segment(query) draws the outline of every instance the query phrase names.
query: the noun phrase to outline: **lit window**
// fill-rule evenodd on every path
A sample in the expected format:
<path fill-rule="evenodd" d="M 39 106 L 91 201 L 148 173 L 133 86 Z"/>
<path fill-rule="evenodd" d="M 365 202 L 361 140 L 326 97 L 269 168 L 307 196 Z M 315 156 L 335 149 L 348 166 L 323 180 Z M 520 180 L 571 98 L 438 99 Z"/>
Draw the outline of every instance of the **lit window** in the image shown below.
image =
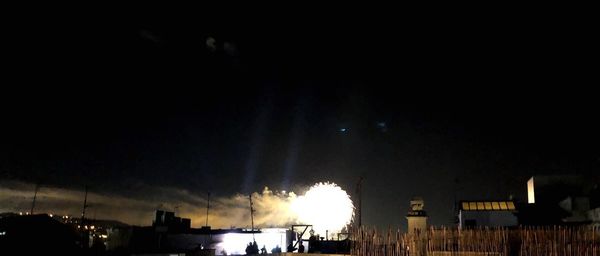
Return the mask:
<path fill-rule="evenodd" d="M 467 202 L 462 202 L 462 206 L 463 210 L 469 210 L 469 203 Z"/>
<path fill-rule="evenodd" d="M 470 202 L 469 204 L 470 210 L 477 210 L 477 206 L 475 202 Z"/>
<path fill-rule="evenodd" d="M 499 202 L 492 202 L 492 209 L 495 210 L 500 210 L 500 207 Z"/>
<path fill-rule="evenodd" d="M 505 203 L 507 202 L 500 202 L 500 206 L 501 210 L 507 210 L 508 208 L 507 204 Z"/>
<path fill-rule="evenodd" d="M 485 202 L 485 210 L 492 210 L 492 207 L 491 202 Z"/>
<path fill-rule="evenodd" d="M 477 210 L 485 210 L 484 203 L 482 202 L 477 202 Z"/>
<path fill-rule="evenodd" d="M 535 203 L 535 190 L 534 181 L 534 177 L 532 177 L 528 180 L 527 184 L 528 194 L 527 192 L 528 198 L 528 203 L 531 204 Z"/>
<path fill-rule="evenodd" d="M 512 202 L 507 202 L 508 206 L 508 209 L 511 210 L 515 210 L 515 207 L 514 202 L 510 201 Z"/>

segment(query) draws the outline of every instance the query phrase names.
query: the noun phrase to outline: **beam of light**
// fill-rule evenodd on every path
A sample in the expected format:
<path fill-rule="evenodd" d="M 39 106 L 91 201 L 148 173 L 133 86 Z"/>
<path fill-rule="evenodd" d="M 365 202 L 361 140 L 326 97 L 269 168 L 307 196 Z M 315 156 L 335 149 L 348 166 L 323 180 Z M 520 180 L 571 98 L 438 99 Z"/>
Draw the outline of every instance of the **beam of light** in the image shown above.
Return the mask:
<path fill-rule="evenodd" d="M 301 151 L 302 143 L 304 136 L 304 127 L 306 127 L 307 122 L 306 118 L 306 114 L 310 105 L 306 98 L 308 97 L 302 97 L 308 94 L 302 90 L 299 94 L 298 102 L 296 103 L 295 107 L 290 139 L 289 141 L 288 154 L 284 164 L 282 185 L 282 189 L 290 189 L 290 182 L 294 179 L 293 175 L 296 171 L 296 167 L 298 159 L 299 152 Z"/>
<path fill-rule="evenodd" d="M 293 212 L 297 214 L 299 223 L 312 225 L 315 232 L 321 236 L 325 236 L 327 230 L 330 235 L 340 232 L 346 225 L 350 223 L 353 213 L 354 207 L 349 195 L 340 187 L 334 183 L 318 183 L 313 186 L 303 195 L 298 197 L 292 201 L 290 206 Z"/>
<path fill-rule="evenodd" d="M 242 186 L 242 193 L 249 193 L 253 191 L 255 182 L 256 174 L 258 167 L 260 163 L 260 159 L 263 152 L 263 148 L 265 143 L 265 130 L 267 130 L 270 115 L 272 106 L 267 100 L 265 104 L 261 104 L 261 107 L 258 111 L 258 116 L 254 122 L 253 127 L 253 134 L 249 145 L 249 150 L 248 155 L 244 169 L 245 173 Z"/>

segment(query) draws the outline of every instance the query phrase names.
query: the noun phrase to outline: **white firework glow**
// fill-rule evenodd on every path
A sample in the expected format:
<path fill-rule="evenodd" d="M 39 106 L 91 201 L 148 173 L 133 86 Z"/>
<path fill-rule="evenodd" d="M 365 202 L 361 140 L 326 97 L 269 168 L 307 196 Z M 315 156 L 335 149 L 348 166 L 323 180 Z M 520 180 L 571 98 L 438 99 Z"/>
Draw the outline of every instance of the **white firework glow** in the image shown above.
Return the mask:
<path fill-rule="evenodd" d="M 292 211 L 297 215 L 298 222 L 302 224 L 312 224 L 315 232 L 321 236 L 325 236 L 327 230 L 330 236 L 341 231 L 352 219 L 354 207 L 349 195 L 340 187 L 334 183 L 318 183 L 313 186 L 303 195 L 299 196 L 292 201 L 290 206 Z"/>

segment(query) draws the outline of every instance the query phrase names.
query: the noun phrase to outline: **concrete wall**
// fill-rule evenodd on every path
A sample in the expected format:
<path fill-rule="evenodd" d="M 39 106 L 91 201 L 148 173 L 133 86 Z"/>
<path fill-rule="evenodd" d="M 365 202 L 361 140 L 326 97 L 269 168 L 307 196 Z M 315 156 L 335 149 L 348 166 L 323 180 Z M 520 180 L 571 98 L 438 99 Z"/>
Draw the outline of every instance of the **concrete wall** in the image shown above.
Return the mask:
<path fill-rule="evenodd" d="M 591 220 L 594 225 L 599 226 L 600 226 L 600 207 L 593 209 L 588 211 L 588 219 Z"/>
<path fill-rule="evenodd" d="M 460 226 L 463 228 L 467 220 L 476 220 L 476 226 L 491 226 L 489 227 L 498 226 L 514 226 L 518 225 L 518 220 L 516 216 L 510 211 L 460 211 Z"/>
<path fill-rule="evenodd" d="M 419 229 L 422 231 L 426 231 L 427 229 L 427 217 L 423 216 L 407 216 L 408 226 L 407 225 L 408 229 L 407 231 L 410 233 L 414 232 L 415 229 Z"/>

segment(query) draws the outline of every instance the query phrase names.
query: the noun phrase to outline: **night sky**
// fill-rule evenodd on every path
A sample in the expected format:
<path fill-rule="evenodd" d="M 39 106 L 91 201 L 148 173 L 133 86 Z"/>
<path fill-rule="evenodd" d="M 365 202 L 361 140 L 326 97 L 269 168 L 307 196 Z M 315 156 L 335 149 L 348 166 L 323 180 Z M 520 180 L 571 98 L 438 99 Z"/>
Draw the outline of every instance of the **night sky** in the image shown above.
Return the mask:
<path fill-rule="evenodd" d="M 266 186 L 275 190 L 296 190 L 321 181 L 335 182 L 353 194 L 358 178 L 363 175 L 363 224 L 382 226 L 404 226 L 411 196 L 423 196 L 432 225 L 451 225 L 454 199 L 506 199 L 512 196 L 525 201 L 526 180 L 533 174 L 597 174 L 600 167 L 597 79 L 597 44 L 585 18 L 553 19 L 479 15 L 475 16 L 386 13 L 370 19 L 360 12 L 322 19 L 306 14 L 298 17 L 250 15 L 234 12 L 216 15 L 206 10 L 178 15 L 172 12 L 138 10 L 111 15 L 23 19 L 5 33 L 8 43 L 0 105 L 0 178 L 80 190 L 87 184 L 94 191 L 126 197 L 142 184 L 146 186 L 176 187 L 202 195 L 209 191 L 219 197 L 262 190 Z"/>

